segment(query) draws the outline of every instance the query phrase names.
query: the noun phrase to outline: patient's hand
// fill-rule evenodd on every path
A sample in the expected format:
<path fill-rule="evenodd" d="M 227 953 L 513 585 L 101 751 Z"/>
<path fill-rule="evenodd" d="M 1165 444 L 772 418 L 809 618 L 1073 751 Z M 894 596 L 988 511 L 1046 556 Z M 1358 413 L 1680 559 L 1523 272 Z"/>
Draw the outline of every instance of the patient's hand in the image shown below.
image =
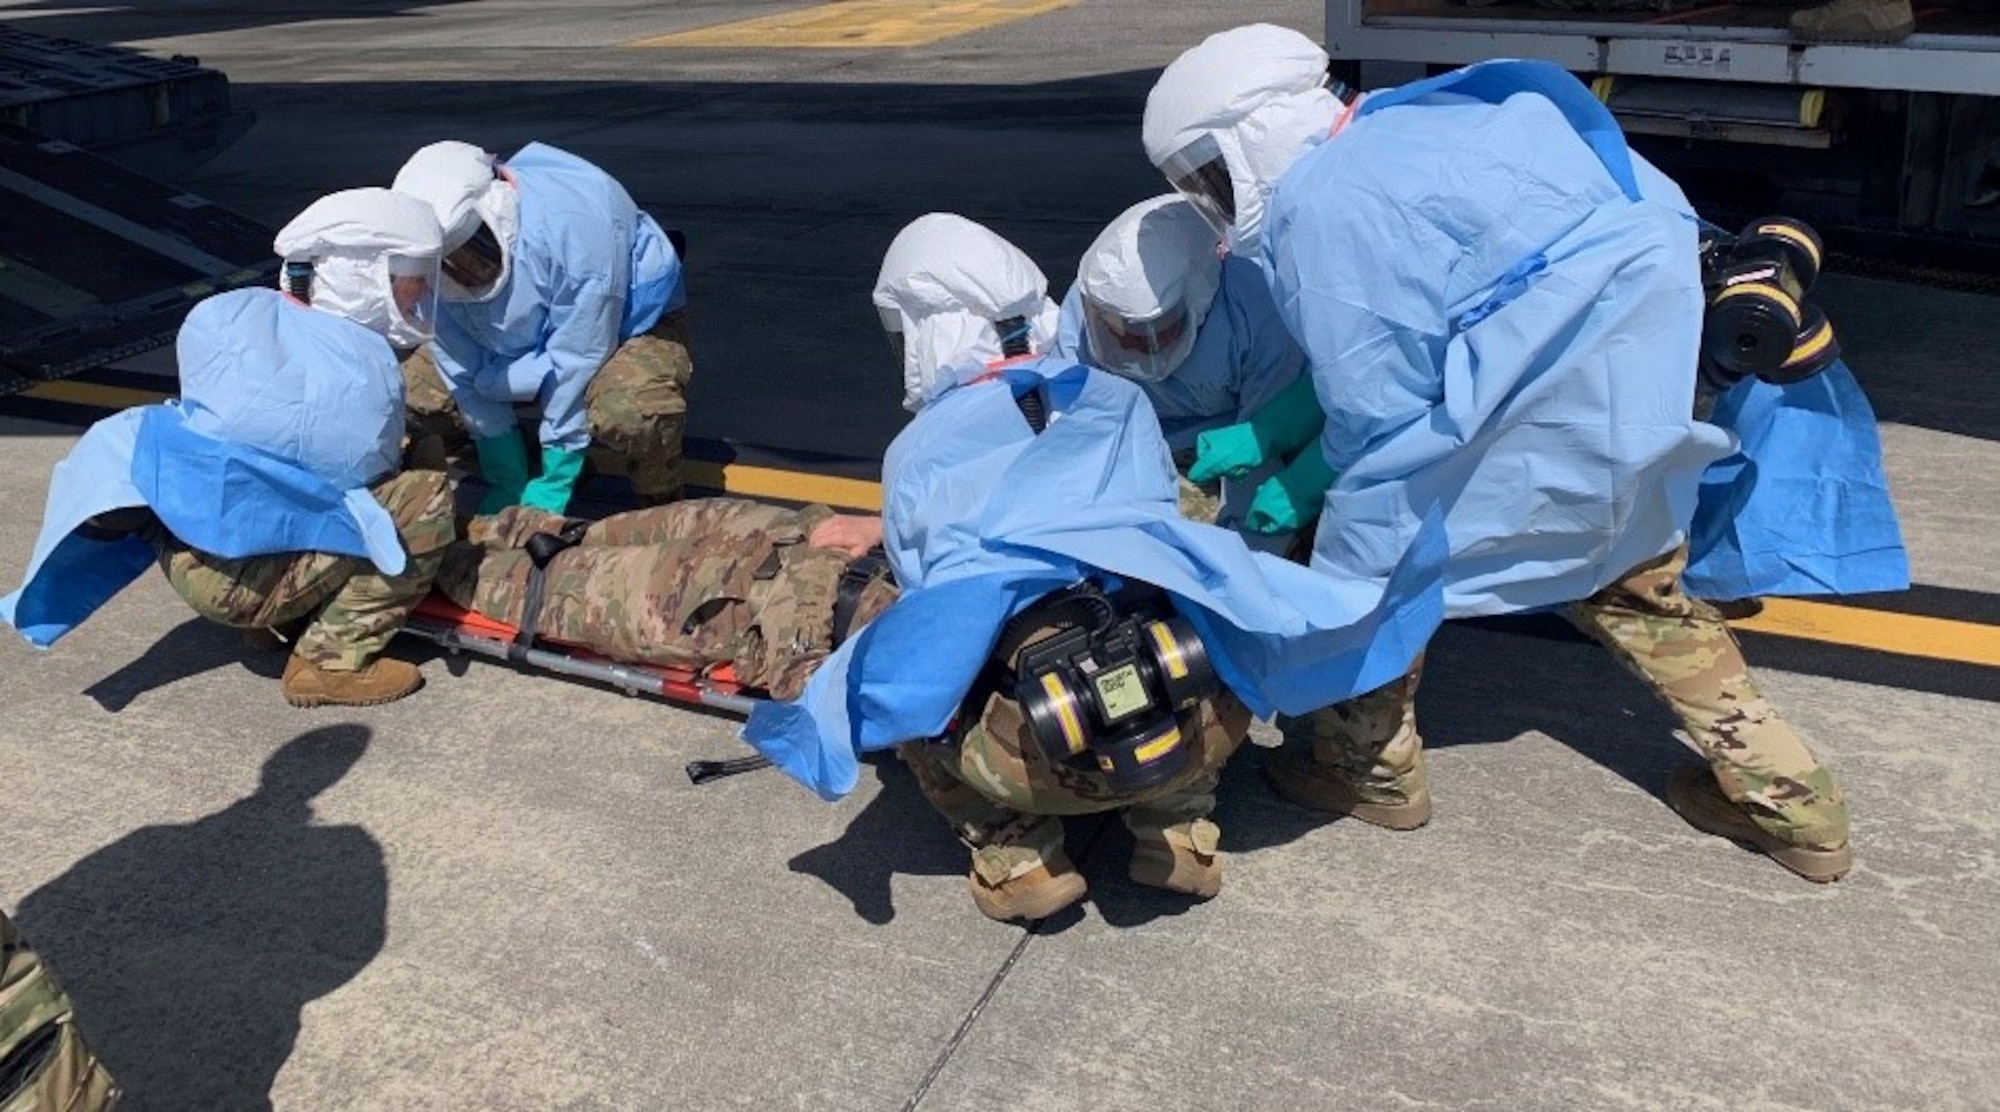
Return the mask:
<path fill-rule="evenodd" d="M 881 518 L 873 516 L 851 515 L 835 515 L 816 526 L 809 535 L 808 542 L 814 546 L 838 549 L 856 557 L 864 556 L 869 550 L 882 544 L 883 534 Z"/>

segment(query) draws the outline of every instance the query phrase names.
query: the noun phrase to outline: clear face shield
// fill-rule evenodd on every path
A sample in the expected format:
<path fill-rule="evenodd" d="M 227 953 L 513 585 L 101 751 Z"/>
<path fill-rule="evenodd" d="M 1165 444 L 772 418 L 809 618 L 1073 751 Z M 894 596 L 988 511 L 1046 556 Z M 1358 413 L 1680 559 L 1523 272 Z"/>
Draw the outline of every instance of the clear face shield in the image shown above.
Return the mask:
<path fill-rule="evenodd" d="M 878 314 L 894 356 L 897 367 L 904 368 L 906 356 L 906 347 L 900 310 L 895 307 L 888 307 L 877 305 Z"/>
<path fill-rule="evenodd" d="M 392 254 L 387 257 L 390 289 L 389 340 L 400 347 L 416 347 L 435 338 L 440 288 L 440 261 L 435 255 L 409 256 Z"/>
<path fill-rule="evenodd" d="M 474 302 L 486 300 L 494 293 L 505 272 L 504 252 L 492 228 L 483 220 L 471 237 L 443 258 L 440 271 L 449 284 L 449 300 Z"/>
<path fill-rule="evenodd" d="M 1191 351 L 1195 336 L 1185 304 L 1173 305 L 1147 319 L 1133 320 L 1086 297 L 1085 302 L 1089 349 L 1094 360 L 1107 371 L 1143 382 L 1159 382 L 1170 376 Z"/>
<path fill-rule="evenodd" d="M 1193 205 L 1219 236 L 1226 236 L 1234 223 L 1237 209 L 1234 188 L 1227 163 L 1214 136 L 1206 133 L 1164 160 L 1159 166 L 1173 188 Z"/>

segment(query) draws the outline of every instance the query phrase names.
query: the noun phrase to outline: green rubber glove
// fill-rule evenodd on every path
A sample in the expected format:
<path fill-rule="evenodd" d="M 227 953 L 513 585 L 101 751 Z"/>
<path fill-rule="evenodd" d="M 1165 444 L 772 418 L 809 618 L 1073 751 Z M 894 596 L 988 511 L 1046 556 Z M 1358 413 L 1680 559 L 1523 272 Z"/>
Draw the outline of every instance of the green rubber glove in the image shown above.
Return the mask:
<path fill-rule="evenodd" d="M 585 459 L 585 452 L 567 450 L 544 445 L 541 454 L 541 473 L 527 484 L 520 500 L 523 505 L 559 515 L 566 512 L 574 487 L 582 471 Z"/>
<path fill-rule="evenodd" d="M 1322 509 L 1325 493 L 1338 476 L 1329 466 L 1316 443 L 1299 453 L 1292 463 L 1257 487 L 1243 526 L 1250 531 L 1265 534 L 1281 534 L 1295 531 L 1318 516 Z"/>
<path fill-rule="evenodd" d="M 518 432 L 511 430 L 506 434 L 484 439 L 475 439 L 474 444 L 481 474 L 490 488 L 478 507 L 479 515 L 488 515 L 517 504 L 528 481 L 526 452 L 524 443 Z"/>
<path fill-rule="evenodd" d="M 1197 457 L 1188 477 L 1198 484 L 1226 477 L 1239 477 L 1270 461 L 1288 458 L 1318 438 L 1325 423 L 1309 378 L 1303 375 L 1242 422 L 1201 433 L 1197 441 Z"/>

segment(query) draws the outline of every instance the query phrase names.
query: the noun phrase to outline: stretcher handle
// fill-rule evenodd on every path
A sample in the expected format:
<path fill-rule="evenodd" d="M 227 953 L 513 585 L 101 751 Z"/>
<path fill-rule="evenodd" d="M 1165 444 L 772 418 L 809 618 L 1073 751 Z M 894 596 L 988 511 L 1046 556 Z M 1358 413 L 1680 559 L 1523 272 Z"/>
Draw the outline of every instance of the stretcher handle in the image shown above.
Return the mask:
<path fill-rule="evenodd" d="M 766 757 L 759 755 L 747 757 L 721 760 L 698 760 L 689 762 L 684 768 L 692 784 L 698 785 L 720 778 L 754 771 L 772 766 L 772 762 Z"/>

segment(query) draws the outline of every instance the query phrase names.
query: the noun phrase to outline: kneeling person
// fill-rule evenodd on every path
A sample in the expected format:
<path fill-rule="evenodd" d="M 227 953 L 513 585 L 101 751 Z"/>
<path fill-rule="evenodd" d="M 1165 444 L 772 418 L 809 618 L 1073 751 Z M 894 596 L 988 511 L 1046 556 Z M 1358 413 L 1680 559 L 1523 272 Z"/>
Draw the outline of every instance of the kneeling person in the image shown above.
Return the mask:
<path fill-rule="evenodd" d="M 277 235 L 287 288 L 241 290 L 211 297 L 192 309 L 177 338 L 181 399 L 126 411 L 94 424 L 54 473 L 42 532 L 23 588 L 0 602 L 0 617 L 40 648 L 53 643 L 156 561 L 179 594 L 203 617 L 252 631 L 301 625 L 283 675 L 283 695 L 294 706 L 383 704 L 415 691 L 423 681 L 417 667 L 379 655 L 425 593 L 453 533 L 451 493 L 440 471 L 397 471 L 403 430 L 402 382 L 392 344 L 422 342 L 432 323 L 441 233 L 427 206 L 385 189 L 336 192 L 316 202 Z"/>
<path fill-rule="evenodd" d="M 418 150 L 397 175 L 393 188 L 431 204 L 444 233 L 442 318 L 436 342 L 405 362 L 414 433 L 452 440 L 462 416 L 489 487 L 482 513 L 518 503 L 557 513 L 565 511 L 587 454 L 600 469 L 627 474 L 642 505 L 664 504 L 678 494 L 690 364 L 680 252 L 671 238 L 610 175 L 581 158 L 541 143 L 530 144 L 505 161 L 469 144 L 447 140 Z M 533 479 L 513 410 L 516 403 L 532 404 L 539 418 L 540 472 Z"/>
<path fill-rule="evenodd" d="M 1220 771 L 1247 737 L 1251 714 L 1228 689 L 1215 685 L 1183 701 L 1145 707 L 1153 695 L 1128 679 L 1108 694 L 1062 664 L 1063 650 L 1089 652 L 1092 665 L 1108 655 L 1098 637 L 1130 619 L 1139 631 L 1172 624 L 1157 609 L 1104 609 L 1106 594 L 1088 584 L 1051 597 L 1016 616 L 943 739 L 908 742 L 898 748 L 928 800 L 972 851 L 972 895 L 982 912 L 998 920 L 1043 918 L 1083 897 L 1087 887 L 1065 853 L 1062 817 L 1117 810 L 1135 840 L 1128 876 L 1137 883 L 1207 898 L 1221 890 L 1220 829 L 1211 819 Z M 1115 724 L 1093 721 L 1092 703 L 1107 703 L 1101 716 L 1116 716 Z"/>

